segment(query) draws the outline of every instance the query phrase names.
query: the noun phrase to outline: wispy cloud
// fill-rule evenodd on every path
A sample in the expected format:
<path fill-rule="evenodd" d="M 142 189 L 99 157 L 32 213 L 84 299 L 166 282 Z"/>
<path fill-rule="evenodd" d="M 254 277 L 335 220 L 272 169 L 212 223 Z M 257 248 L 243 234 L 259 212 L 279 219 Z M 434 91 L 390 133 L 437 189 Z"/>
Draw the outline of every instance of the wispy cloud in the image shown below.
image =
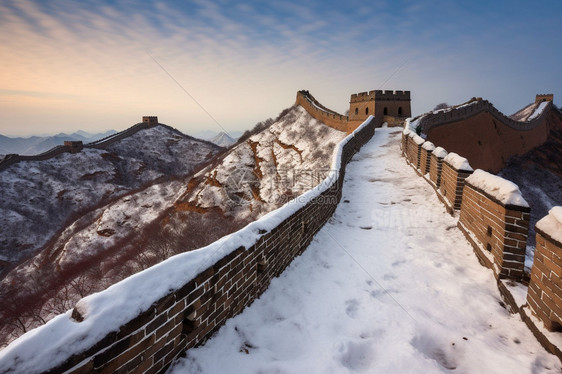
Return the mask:
<path fill-rule="evenodd" d="M 482 8 L 482 4 L 461 5 L 441 0 L 424 3 L 409 1 L 378 1 L 373 4 L 352 0 L 339 4 L 320 2 L 238 2 L 213 0 L 136 2 L 131 0 L 77 2 L 62 0 L 48 1 L 17 0 L 0 2 L 0 95 L 10 101 L 0 101 L 0 134 L 15 120 L 29 128 L 47 113 L 60 112 L 61 124 L 74 127 L 77 122 L 96 126 L 111 113 L 115 120 L 108 126 L 122 128 L 136 121 L 144 113 L 156 113 L 166 122 L 186 130 L 190 127 L 213 126 L 212 121 L 150 60 L 149 52 L 223 124 L 231 128 L 249 126 L 291 104 L 297 89 L 308 88 L 333 109 L 344 111 L 350 92 L 379 88 L 403 61 L 409 61 L 383 88 L 412 89 L 414 99 L 414 112 L 426 110 L 437 101 L 465 99 L 475 95 L 496 94 L 514 79 L 507 71 L 524 72 L 527 65 L 539 64 L 539 54 L 547 54 L 551 60 L 560 60 L 560 52 L 553 52 L 539 41 L 527 46 L 538 33 L 532 31 L 539 23 L 550 30 L 558 27 L 539 9 L 523 15 L 526 10 L 517 5 L 510 7 L 503 2 Z M 46 95 L 29 95 L 26 102 L 18 92 L 41 93 Z M 511 18 L 502 18 L 500 13 L 507 9 Z M 552 70 L 554 64 L 547 61 L 542 66 Z M 485 64 L 495 68 L 482 73 Z M 496 84 L 484 84 L 487 79 Z M 524 19 L 526 23 L 514 24 Z"/>

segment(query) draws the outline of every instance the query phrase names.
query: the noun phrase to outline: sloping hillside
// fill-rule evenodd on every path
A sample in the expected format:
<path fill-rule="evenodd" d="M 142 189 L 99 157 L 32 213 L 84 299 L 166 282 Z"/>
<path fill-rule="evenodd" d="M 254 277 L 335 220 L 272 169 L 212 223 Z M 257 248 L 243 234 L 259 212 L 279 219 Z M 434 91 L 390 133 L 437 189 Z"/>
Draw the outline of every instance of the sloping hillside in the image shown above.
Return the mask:
<path fill-rule="evenodd" d="M 85 149 L 77 154 L 65 153 L 46 161 L 28 161 L 15 164 L 0 172 L 0 224 L 3 228 L 0 232 L 0 259 L 14 263 L 22 260 L 44 245 L 47 241 L 73 214 L 77 217 L 87 210 L 116 198 L 163 177 L 178 176 L 185 175 L 218 153 L 222 149 L 212 144 L 187 136 L 163 126 L 157 126 L 139 132 L 110 146 L 107 150 Z"/>
<path fill-rule="evenodd" d="M 260 124 L 244 139 L 190 179 L 163 180 L 135 191 L 119 186 L 121 192 L 112 191 L 112 196 L 118 196 L 106 204 L 99 204 L 85 214 L 72 221 L 38 254 L 11 271 L 0 283 L 0 299 L 13 301 L 0 307 L 0 320 L 6 321 L 0 327 L 0 344 L 9 341 L 23 332 L 69 309 L 81 297 L 100 290 L 122 279 L 178 253 L 201 247 L 239 229 L 251 221 L 278 207 L 318 183 L 330 167 L 335 146 L 346 134 L 328 127 L 314 119 L 300 106 L 283 111 L 277 120 L 268 120 Z M 112 152 L 98 151 L 114 165 L 119 165 L 123 153 L 133 154 L 125 172 L 95 163 L 87 170 L 92 174 L 98 173 L 90 179 L 103 181 L 113 172 L 121 182 L 133 183 L 134 175 L 158 177 L 170 168 L 169 163 L 180 162 L 187 152 L 192 152 L 192 158 L 209 156 L 207 143 L 195 144 L 191 138 L 187 144 L 174 133 L 170 135 L 161 128 L 155 128 L 152 133 L 138 132 L 138 136 L 111 145 Z M 105 184 L 100 183 L 91 186 L 101 192 Z M 80 180 L 84 169 L 72 177 Z M 160 143 L 144 143 L 155 137 Z M 81 157 L 95 152 L 89 149 Z"/>
<path fill-rule="evenodd" d="M 319 183 L 328 172 L 334 146 L 345 137 L 345 133 L 329 127 L 313 119 L 302 107 L 298 106 L 293 108 L 283 117 L 264 130 L 237 145 L 216 165 L 210 166 L 198 173 L 190 184 L 190 188 L 178 204 L 188 210 L 199 211 L 218 209 L 225 214 L 238 218 L 251 217 L 255 219 L 276 208 Z"/>

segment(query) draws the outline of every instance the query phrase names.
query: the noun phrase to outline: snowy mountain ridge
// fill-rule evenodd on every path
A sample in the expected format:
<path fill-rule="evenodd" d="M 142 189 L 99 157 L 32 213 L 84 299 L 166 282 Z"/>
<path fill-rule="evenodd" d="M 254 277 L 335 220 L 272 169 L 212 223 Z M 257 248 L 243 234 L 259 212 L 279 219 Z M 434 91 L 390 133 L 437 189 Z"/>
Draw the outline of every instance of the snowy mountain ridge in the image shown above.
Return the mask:
<path fill-rule="evenodd" d="M 64 141 L 82 141 L 85 143 L 91 142 L 108 136 L 116 133 L 115 129 L 102 133 L 92 134 L 82 130 L 80 130 L 70 134 L 60 133 L 55 135 L 49 136 L 13 137 L 9 137 L 0 135 L 0 154 L 6 155 L 9 154 L 34 155 L 42 153 L 49 150 L 58 145 L 62 145 Z"/>
<path fill-rule="evenodd" d="M 106 150 L 86 148 L 76 154 L 64 153 L 48 160 L 40 161 L 23 161 L 13 165 L 0 172 L 0 189 L 4 192 L 0 198 L 0 223 L 4 229 L 0 234 L 0 255 L 12 262 L 17 262 L 45 244 L 48 239 L 71 215 L 122 195 L 165 176 L 180 176 L 186 174 L 218 153 L 221 149 L 205 141 L 201 141 L 160 126 L 139 131 L 139 132 L 108 146 Z"/>
<path fill-rule="evenodd" d="M 209 139 L 209 141 L 219 146 L 227 148 L 236 143 L 236 140 L 234 139 L 224 132 L 220 132 L 219 134 Z"/>

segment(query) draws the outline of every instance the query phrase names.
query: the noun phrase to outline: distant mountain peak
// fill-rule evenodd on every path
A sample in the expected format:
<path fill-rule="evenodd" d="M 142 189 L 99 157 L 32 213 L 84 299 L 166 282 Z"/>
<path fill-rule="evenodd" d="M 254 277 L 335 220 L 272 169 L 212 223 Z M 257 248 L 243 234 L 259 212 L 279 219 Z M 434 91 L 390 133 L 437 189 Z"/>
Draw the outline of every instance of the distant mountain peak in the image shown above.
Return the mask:
<path fill-rule="evenodd" d="M 211 142 L 222 147 L 229 147 L 234 144 L 237 141 L 224 132 L 220 132 L 219 134 L 208 140 Z"/>

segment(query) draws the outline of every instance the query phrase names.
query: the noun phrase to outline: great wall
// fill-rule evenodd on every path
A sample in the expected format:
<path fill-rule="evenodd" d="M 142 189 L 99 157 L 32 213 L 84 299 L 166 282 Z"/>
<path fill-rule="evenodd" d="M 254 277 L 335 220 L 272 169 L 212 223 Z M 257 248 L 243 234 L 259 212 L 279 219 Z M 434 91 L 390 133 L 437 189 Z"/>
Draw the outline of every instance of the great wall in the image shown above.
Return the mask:
<path fill-rule="evenodd" d="M 71 311 L 52 320 L 35 335 L 53 342 L 50 347 L 37 347 L 30 339 L 16 342 L 0 364 L 0 373 L 31 371 L 35 363 L 47 360 L 50 364 L 49 373 L 163 372 L 181 352 L 201 344 L 231 317 L 238 314 L 266 289 L 270 281 L 284 270 L 298 254 L 304 251 L 314 236 L 331 216 L 340 200 L 346 165 L 357 151 L 374 136 L 376 127 L 382 125 L 381 109 L 388 118 L 410 116 L 409 91 L 384 91 L 402 99 L 394 103 L 375 104 L 377 90 L 353 96 L 350 102 L 350 117 L 341 115 L 324 107 L 306 91 L 298 91 L 296 104 L 302 106 L 315 118 L 350 135 L 339 145 L 333 173 L 320 185 L 307 193 L 296 203 L 287 205 L 244 228 L 226 240 L 222 239 L 206 248 L 208 255 L 185 253 L 178 258 L 185 266 L 183 283 L 166 283 L 166 274 L 173 271 L 169 260 L 114 285 L 105 291 L 82 299 Z M 497 284 L 512 312 L 518 312 L 545 348 L 562 359 L 562 353 L 556 344 L 562 325 L 562 223 L 559 207 L 537 224 L 537 249 L 531 275 L 525 274 L 523 264 L 529 225 L 529 206 L 513 189 L 515 200 L 498 196 L 497 192 L 506 186 L 505 180 L 481 170 L 473 170 L 472 154 L 464 158 L 457 154 L 436 136 L 434 142 L 422 138 L 413 131 L 406 128 L 402 134 L 401 151 L 407 161 L 432 187 L 451 215 L 459 216 L 458 226 L 472 245 L 480 262 L 494 272 Z M 429 136 L 436 130 L 445 129 L 452 124 L 470 125 L 476 116 L 483 114 L 523 135 L 537 128 L 548 129 L 551 124 L 552 103 L 537 118 L 524 124 L 505 117 L 486 101 L 479 101 L 469 106 L 431 115 L 421 122 L 423 131 Z M 151 302 L 106 307 L 102 301 L 117 294 L 132 294 L 130 300 L 143 293 L 143 287 L 153 287 Z M 513 282 L 528 283 L 528 293 L 523 304 L 513 295 Z M 64 336 L 49 336 L 58 326 L 65 326 Z M 92 337 L 90 326 L 104 326 Z M 114 141 L 114 136 L 99 143 Z M 134 313 L 125 313 L 125 307 Z"/>
<path fill-rule="evenodd" d="M 296 105 L 299 105 L 306 109 L 314 118 L 338 130 L 350 133 L 362 123 L 371 115 L 375 116 L 375 123 L 376 127 L 380 127 L 385 122 L 393 124 L 398 123 L 411 116 L 411 106 L 410 91 L 388 91 L 376 90 L 352 94 L 350 100 L 349 115 L 345 116 L 327 108 L 321 104 L 306 90 L 297 91 Z"/>
<path fill-rule="evenodd" d="M 36 155 L 26 155 L 10 154 L 5 156 L 0 162 L 0 172 L 13 164 L 23 161 L 42 161 L 50 159 L 64 153 L 79 153 L 83 148 L 100 149 L 105 149 L 110 145 L 118 141 L 131 136 L 142 130 L 150 128 L 158 125 L 166 127 L 170 130 L 182 134 L 177 130 L 164 124 L 159 123 L 157 116 L 144 116 L 142 122 L 136 124 L 122 131 L 90 143 L 84 144 L 80 141 L 65 141 L 63 145 L 57 146 L 43 153 Z"/>
<path fill-rule="evenodd" d="M 425 115 L 420 120 L 420 128 L 430 141 L 469 159 L 473 166 L 496 174 L 503 168 L 510 157 L 523 154 L 536 147 L 546 142 L 552 129 L 562 129 L 562 121 L 552 108 L 552 95 L 537 95 L 534 106 L 538 107 L 543 101 L 546 105 L 539 115 L 529 120 L 519 121 L 506 116 L 499 111 L 487 100 L 474 99 L 463 105 L 443 111 L 439 111 Z"/>
<path fill-rule="evenodd" d="M 70 313 L 59 316 L 40 328 L 40 332 L 48 335 L 54 325 L 68 325 L 64 333 L 65 337 L 52 337 L 52 347 L 37 347 L 39 351 L 20 345 L 10 354 L 12 358 L 0 361 L 0 374 L 15 370 L 31 372 L 37 362 L 49 357 L 50 373 L 80 373 L 89 372 L 112 373 L 116 371 L 157 372 L 164 370 L 180 353 L 205 341 L 229 318 L 239 313 L 266 289 L 271 279 L 279 275 L 299 253 L 305 250 L 315 234 L 331 216 L 340 200 L 346 165 L 361 146 L 370 140 L 375 130 L 375 118 L 371 116 L 340 143 L 334 159 L 332 172 L 319 186 L 299 197 L 298 202 L 286 205 L 230 236 L 229 241 L 220 240 L 204 249 L 210 254 L 197 262 L 192 260 L 194 251 L 183 254 L 191 269 L 190 276 L 185 276 L 182 284 L 168 285 L 161 281 L 153 285 L 162 293 L 148 305 L 126 305 L 127 310 L 137 310 L 133 318 L 119 318 L 118 310 L 95 310 L 96 298 L 119 292 L 126 294 L 144 293 L 145 284 L 138 288 L 138 278 L 158 280 L 168 278 L 164 275 L 173 270 L 164 262 L 114 285 L 105 291 L 82 299 Z M 92 337 L 87 332 L 92 324 L 100 324 L 97 336 Z M 104 320 L 115 321 L 108 326 Z"/>

